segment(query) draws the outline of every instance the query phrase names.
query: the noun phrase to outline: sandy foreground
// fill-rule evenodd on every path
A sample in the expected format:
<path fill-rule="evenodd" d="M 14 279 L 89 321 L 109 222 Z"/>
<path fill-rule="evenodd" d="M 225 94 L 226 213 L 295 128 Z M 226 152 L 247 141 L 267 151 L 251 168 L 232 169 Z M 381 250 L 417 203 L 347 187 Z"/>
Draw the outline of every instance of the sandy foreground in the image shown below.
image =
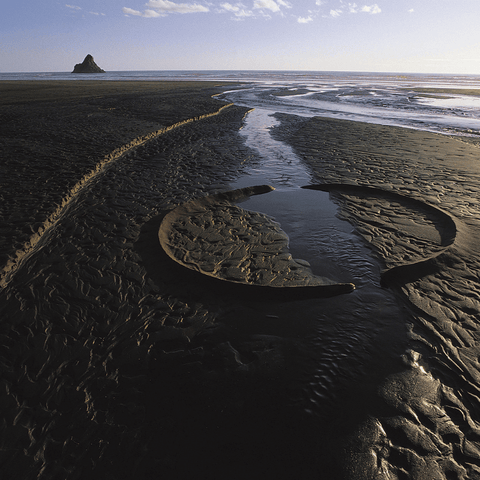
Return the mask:
<path fill-rule="evenodd" d="M 363 239 L 395 274 L 387 278 L 388 306 L 381 295 L 372 298 L 372 319 L 342 309 L 342 297 L 288 301 L 266 298 L 188 270 L 173 262 L 160 248 L 157 231 L 164 216 L 179 204 L 223 190 L 256 158 L 238 134 L 247 109 L 223 104 L 210 97 L 223 88 L 209 82 L 81 82 L 0 82 L 1 147 L 0 345 L 2 426 L 0 460 L 2 478 L 125 479 L 177 478 L 242 479 L 480 478 L 479 334 L 480 306 L 480 204 L 480 151 L 476 143 L 405 129 L 316 118 L 307 120 L 282 115 L 273 135 L 292 145 L 310 168 L 316 184 L 324 184 Z M 386 336 L 393 342 L 376 347 L 362 342 L 383 329 L 374 323 L 380 309 L 397 312 Z M 329 311 L 329 325 L 313 343 L 308 318 L 320 318 Z M 320 373 L 319 365 L 338 365 L 345 374 Z M 351 362 L 362 348 L 371 363 Z M 341 358 L 333 353 L 338 343 L 345 346 Z M 344 188 L 347 183 L 376 190 Z"/>
<path fill-rule="evenodd" d="M 379 394 L 396 412 L 374 421 L 370 419 L 358 431 L 356 451 L 370 452 L 370 473 L 365 473 L 364 465 L 355 458 L 348 468 L 354 478 L 371 478 L 376 463 L 378 478 L 389 478 L 385 472 L 402 472 L 406 478 L 480 478 L 479 395 L 480 248 L 478 240 L 480 233 L 480 151 L 477 138 L 456 138 L 399 128 L 319 118 L 305 120 L 279 115 L 282 125 L 277 131 L 278 137 L 291 144 L 320 184 L 330 184 L 329 190 L 341 206 L 342 215 L 353 223 L 371 247 L 393 273 L 385 280 L 399 296 L 412 316 L 407 323 L 409 346 L 403 357 L 410 369 L 390 375 L 378 390 Z"/>

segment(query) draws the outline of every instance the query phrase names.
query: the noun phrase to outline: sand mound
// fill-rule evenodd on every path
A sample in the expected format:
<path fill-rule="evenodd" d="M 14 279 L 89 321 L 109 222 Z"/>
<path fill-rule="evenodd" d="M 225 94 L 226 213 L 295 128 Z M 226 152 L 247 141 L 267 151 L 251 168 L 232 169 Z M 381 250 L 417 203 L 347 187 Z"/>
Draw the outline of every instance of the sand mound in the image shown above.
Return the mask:
<path fill-rule="evenodd" d="M 209 276 L 230 282 L 255 286 L 280 288 L 313 287 L 319 295 L 327 292 L 335 294 L 346 293 L 354 291 L 354 285 L 349 283 L 339 284 L 327 278 L 314 275 L 308 266 L 308 262 L 293 259 L 288 250 L 288 237 L 273 219 L 261 213 L 246 211 L 232 203 L 250 195 L 266 193 L 274 189 L 269 186 L 255 186 L 193 200 L 181 205 L 166 215 L 159 228 L 159 238 L 161 246 L 170 257 L 181 265 Z"/>

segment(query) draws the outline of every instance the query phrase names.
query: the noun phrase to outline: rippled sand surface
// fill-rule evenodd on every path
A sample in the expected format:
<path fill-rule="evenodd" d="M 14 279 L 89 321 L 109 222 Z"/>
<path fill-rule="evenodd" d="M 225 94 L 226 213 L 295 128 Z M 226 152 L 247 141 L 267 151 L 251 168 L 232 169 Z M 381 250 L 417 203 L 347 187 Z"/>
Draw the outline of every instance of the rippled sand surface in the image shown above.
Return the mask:
<path fill-rule="evenodd" d="M 477 478 L 480 474 L 480 412 L 478 404 L 479 234 L 479 147 L 443 136 L 390 127 L 320 119 L 305 120 L 283 115 L 275 135 L 291 144 L 313 172 L 315 183 L 363 185 L 397 193 L 438 208 L 454 221 L 455 228 L 428 209 L 370 191 L 329 190 L 365 245 L 389 268 L 429 257 L 430 263 L 414 277 L 398 276 L 381 290 L 380 277 L 363 281 L 377 284 L 378 290 L 363 288 L 345 296 L 296 300 L 253 294 L 179 266 L 161 250 L 157 233 L 165 215 L 180 204 L 223 190 L 257 158 L 238 135 L 247 109 L 223 104 L 210 97 L 219 90 L 210 84 L 137 84 L 105 86 L 95 83 L 56 84 L 54 92 L 35 90 L 39 85 L 25 84 L 2 96 L 1 254 L 0 337 L 1 470 L 4 478 L 47 479 L 254 478 L 270 479 Z M 369 257 L 354 244 L 342 254 L 361 276 Z"/>
<path fill-rule="evenodd" d="M 309 165 L 319 183 L 334 183 L 328 188 L 341 207 L 342 215 L 351 221 L 387 268 L 403 262 L 414 264 L 420 259 L 430 258 L 429 262 L 419 263 L 404 276 L 401 271 L 390 277 L 391 287 L 408 310 L 408 348 L 403 357 L 406 368 L 386 376 L 377 394 L 390 408 L 379 414 L 372 411 L 369 419 L 361 426 L 349 452 L 348 471 L 355 478 L 387 478 L 393 474 L 401 478 L 477 478 L 480 473 L 479 410 L 479 351 L 480 292 L 478 236 L 480 232 L 479 192 L 480 188 L 480 150 L 476 142 L 402 129 L 318 118 L 302 120 L 280 115 L 284 123 L 277 131 Z M 407 196 L 442 210 L 439 217 L 434 211 L 428 212 L 418 206 L 376 192 L 376 188 Z"/>

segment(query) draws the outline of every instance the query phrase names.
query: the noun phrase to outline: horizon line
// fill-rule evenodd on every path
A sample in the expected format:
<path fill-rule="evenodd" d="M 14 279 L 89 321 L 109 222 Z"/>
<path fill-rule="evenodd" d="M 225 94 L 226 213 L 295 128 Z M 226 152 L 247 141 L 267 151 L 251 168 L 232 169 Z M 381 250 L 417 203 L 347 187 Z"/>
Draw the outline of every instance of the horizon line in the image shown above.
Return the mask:
<path fill-rule="evenodd" d="M 163 69 L 153 70 L 110 70 L 93 75 L 102 75 L 110 73 L 131 72 L 278 72 L 331 73 L 381 74 L 400 75 L 442 75 L 473 76 L 480 76 L 480 73 L 423 72 L 413 71 L 385 71 L 381 70 L 377 71 L 359 70 L 321 70 L 281 69 Z M 0 71 L 0 75 L 17 74 L 73 74 L 71 71 L 56 71 L 12 71 L 4 72 Z M 75 74 L 76 75 L 92 75 L 90 74 Z"/>

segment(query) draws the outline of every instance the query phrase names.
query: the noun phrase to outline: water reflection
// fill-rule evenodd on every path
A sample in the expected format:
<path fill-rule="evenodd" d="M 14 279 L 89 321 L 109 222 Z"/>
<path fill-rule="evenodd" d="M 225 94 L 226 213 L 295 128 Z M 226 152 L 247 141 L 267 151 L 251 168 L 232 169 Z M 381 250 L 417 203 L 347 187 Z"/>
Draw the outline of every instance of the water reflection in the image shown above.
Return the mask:
<path fill-rule="evenodd" d="M 248 113 L 245 124 L 240 133 L 245 137 L 246 145 L 257 150 L 261 156 L 262 162 L 252 167 L 248 175 L 237 180 L 233 187 L 240 188 L 257 184 L 271 184 L 277 190 L 288 189 L 292 187 L 300 187 L 308 183 L 311 177 L 300 160 L 289 146 L 281 142 L 275 141 L 270 134 L 270 129 L 280 124 L 274 117 L 271 111 L 257 108 Z"/>
<path fill-rule="evenodd" d="M 238 105 L 260 108 L 266 110 L 302 116 L 321 116 L 386 125 L 407 127 L 422 130 L 458 135 L 468 135 L 477 134 L 480 129 L 480 118 L 478 112 L 479 97 L 475 95 L 463 95 L 456 93 L 460 86 L 447 81 L 443 84 L 429 84 L 417 79 L 387 81 L 372 77 L 371 79 L 354 83 L 333 81 L 330 83 L 324 79 L 312 84 L 297 82 L 295 91 L 290 85 L 280 83 L 274 84 L 263 83 L 256 86 L 246 85 L 245 88 L 224 92 L 220 97 L 234 102 Z M 454 88 L 455 92 L 447 94 L 435 93 L 435 89 Z M 431 92 L 427 95 L 420 90 L 426 85 Z"/>

